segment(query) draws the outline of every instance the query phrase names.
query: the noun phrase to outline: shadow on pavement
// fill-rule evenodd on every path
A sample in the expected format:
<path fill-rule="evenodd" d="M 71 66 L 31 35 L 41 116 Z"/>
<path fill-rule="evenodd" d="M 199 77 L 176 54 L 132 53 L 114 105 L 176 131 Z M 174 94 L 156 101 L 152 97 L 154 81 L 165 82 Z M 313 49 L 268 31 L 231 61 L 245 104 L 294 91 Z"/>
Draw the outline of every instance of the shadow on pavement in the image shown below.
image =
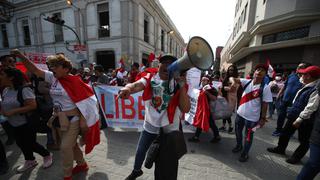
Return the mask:
<path fill-rule="evenodd" d="M 127 165 L 129 157 L 135 156 L 135 151 L 138 141 L 139 136 L 140 132 L 126 132 L 124 131 L 120 132 L 115 132 L 109 128 L 103 130 L 104 134 L 106 138 L 107 145 L 107 159 L 111 159 L 117 164 L 121 166 L 123 166 Z"/>
<path fill-rule="evenodd" d="M 291 165 L 286 164 L 285 160 L 285 156 L 275 155 L 266 151 L 266 147 L 273 147 L 274 144 L 269 143 L 265 140 L 260 140 L 259 136 L 254 137 L 252 146 L 249 154 L 249 158 L 248 162 L 242 163 L 238 161 L 240 153 L 232 153 L 231 150 L 236 145 L 235 135 L 226 135 L 226 133 L 221 133 L 222 139 L 219 143 L 213 144 L 209 142 L 212 136 L 211 133 L 203 133 L 200 138 L 201 142 L 197 143 L 187 143 L 188 147 L 188 152 L 192 159 L 194 153 L 195 154 L 210 157 L 222 163 L 223 165 L 224 171 L 236 172 L 241 174 L 250 179 L 279 179 L 283 180 L 288 179 L 288 180 L 295 179 L 297 175 L 297 172 L 292 170 L 289 168 Z M 201 167 L 206 165 L 201 165 L 201 159 L 198 159 L 196 163 L 200 164 Z M 186 139 L 192 136 L 190 134 L 185 135 Z"/>

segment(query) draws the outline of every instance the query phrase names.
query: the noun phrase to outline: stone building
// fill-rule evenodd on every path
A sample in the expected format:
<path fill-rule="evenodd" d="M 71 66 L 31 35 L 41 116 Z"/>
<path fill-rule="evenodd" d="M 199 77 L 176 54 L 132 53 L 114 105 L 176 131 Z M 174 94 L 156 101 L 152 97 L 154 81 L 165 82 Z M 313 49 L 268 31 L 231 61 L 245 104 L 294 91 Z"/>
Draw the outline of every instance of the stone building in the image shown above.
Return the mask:
<path fill-rule="evenodd" d="M 303 61 L 315 64 L 320 65 L 320 0 L 237 0 L 235 12 L 233 31 L 223 49 L 221 55 L 221 69 L 226 69 L 230 63 L 235 63 L 243 74 L 249 74 L 253 67 L 259 63 L 265 63 L 268 58 L 277 72 L 281 72 L 294 70 L 299 62 Z"/>
<path fill-rule="evenodd" d="M 9 19 L 9 21 L 4 21 L 0 12 L 0 24 L 1 28 L 0 37 L 0 55 L 8 54 L 11 48 L 18 48 L 26 52 L 48 53 L 53 54 L 62 52 L 76 64 L 94 62 L 101 64 L 106 68 L 116 68 L 121 57 L 128 66 L 134 62 L 140 63 L 147 60 L 150 53 L 154 53 L 158 56 L 165 53 L 170 53 L 178 57 L 182 56 L 185 45 L 184 40 L 158 0 L 77 0 L 69 1 L 69 5 L 66 0 L 12 0 L 10 1 L 1 1 L 0 6 L 5 9 L 4 3 L 11 4 L 14 8 L 14 13 Z M 64 27 L 44 20 L 45 18 L 54 16 L 64 20 Z M 70 30 L 66 26 L 70 27 L 75 33 Z"/>

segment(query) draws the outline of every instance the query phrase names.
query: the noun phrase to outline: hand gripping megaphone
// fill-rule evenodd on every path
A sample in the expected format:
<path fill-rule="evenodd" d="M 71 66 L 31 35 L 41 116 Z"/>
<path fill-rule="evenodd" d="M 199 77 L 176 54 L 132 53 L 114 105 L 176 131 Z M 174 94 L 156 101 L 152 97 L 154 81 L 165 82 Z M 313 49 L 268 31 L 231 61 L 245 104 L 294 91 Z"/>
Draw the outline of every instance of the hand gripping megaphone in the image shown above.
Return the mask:
<path fill-rule="evenodd" d="M 174 77 L 179 76 L 180 72 L 189 69 L 193 67 L 195 67 L 201 70 L 207 70 L 213 65 L 213 61 L 214 57 L 213 52 L 210 46 L 207 41 L 200 37 L 196 36 L 191 38 L 187 45 L 186 50 L 183 56 L 177 60 L 168 67 L 169 77 L 170 78 Z"/>

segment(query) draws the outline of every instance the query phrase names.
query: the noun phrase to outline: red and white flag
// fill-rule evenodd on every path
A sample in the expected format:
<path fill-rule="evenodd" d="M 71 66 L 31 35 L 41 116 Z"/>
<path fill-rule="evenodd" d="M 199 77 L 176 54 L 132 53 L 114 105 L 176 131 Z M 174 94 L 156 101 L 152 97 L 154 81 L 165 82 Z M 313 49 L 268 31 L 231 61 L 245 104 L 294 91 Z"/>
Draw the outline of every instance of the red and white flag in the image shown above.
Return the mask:
<path fill-rule="evenodd" d="M 89 130 L 85 136 L 85 154 L 89 153 L 93 150 L 94 146 L 100 143 L 100 129 L 99 118 L 98 103 L 94 93 L 92 89 L 89 85 L 85 83 L 77 76 L 70 75 L 63 78 L 59 78 L 59 81 L 71 99 L 76 105 L 79 110 L 84 117 L 89 128 Z"/>
<path fill-rule="evenodd" d="M 205 93 L 203 90 L 194 89 L 190 89 L 190 91 L 188 91 L 188 95 L 189 95 L 191 102 L 191 108 L 189 112 L 185 114 L 185 120 L 194 126 L 203 130 L 207 132 L 209 129 L 209 128 L 210 109 L 206 94 Z"/>
<path fill-rule="evenodd" d="M 267 73 L 269 77 L 274 78 L 275 78 L 276 74 L 276 73 L 271 64 L 270 65 L 270 61 L 268 58 L 266 63 L 268 67 L 268 72 Z"/>

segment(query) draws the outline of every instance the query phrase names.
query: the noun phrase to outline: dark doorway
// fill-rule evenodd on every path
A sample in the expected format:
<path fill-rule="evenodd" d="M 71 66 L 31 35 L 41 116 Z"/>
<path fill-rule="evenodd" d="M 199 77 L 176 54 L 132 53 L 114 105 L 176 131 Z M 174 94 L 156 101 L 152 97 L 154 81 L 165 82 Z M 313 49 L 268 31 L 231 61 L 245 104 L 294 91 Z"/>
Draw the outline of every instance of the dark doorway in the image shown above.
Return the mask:
<path fill-rule="evenodd" d="M 149 55 L 144 53 L 142 55 L 142 64 L 147 67 L 149 67 L 149 62 L 148 61 Z"/>
<path fill-rule="evenodd" d="M 105 71 L 106 71 L 111 68 L 111 69 L 115 69 L 115 55 L 114 51 L 97 51 L 96 54 L 97 64 L 102 65 Z"/>

